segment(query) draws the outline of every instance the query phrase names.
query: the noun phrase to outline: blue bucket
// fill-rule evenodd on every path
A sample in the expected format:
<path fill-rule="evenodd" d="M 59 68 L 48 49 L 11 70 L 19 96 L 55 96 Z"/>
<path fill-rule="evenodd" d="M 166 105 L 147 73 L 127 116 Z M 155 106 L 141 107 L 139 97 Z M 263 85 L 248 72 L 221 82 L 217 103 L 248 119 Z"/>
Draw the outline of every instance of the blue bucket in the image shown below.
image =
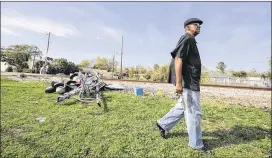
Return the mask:
<path fill-rule="evenodd" d="M 134 87 L 134 92 L 136 96 L 143 96 L 143 88 L 138 87 Z"/>

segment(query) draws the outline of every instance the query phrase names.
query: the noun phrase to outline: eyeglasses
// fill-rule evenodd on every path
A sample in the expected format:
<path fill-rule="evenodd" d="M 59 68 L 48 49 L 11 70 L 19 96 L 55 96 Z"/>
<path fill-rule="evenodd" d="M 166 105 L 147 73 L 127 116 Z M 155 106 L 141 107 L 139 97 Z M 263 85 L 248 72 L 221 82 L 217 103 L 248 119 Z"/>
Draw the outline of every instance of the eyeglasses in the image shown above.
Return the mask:
<path fill-rule="evenodd" d="M 191 24 L 199 28 L 201 27 L 199 23 L 193 23 Z"/>

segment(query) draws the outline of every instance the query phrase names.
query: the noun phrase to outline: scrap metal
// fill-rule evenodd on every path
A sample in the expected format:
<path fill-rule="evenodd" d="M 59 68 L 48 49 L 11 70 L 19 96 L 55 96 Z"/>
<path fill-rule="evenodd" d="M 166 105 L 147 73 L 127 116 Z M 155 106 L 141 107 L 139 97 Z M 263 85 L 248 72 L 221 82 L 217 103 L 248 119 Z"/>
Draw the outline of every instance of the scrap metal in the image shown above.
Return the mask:
<path fill-rule="evenodd" d="M 58 103 L 70 98 L 71 97 L 72 97 L 82 102 L 90 102 L 94 100 L 96 100 L 96 103 L 100 106 L 101 106 L 101 102 L 103 98 L 102 99 L 101 93 L 101 89 L 105 87 L 106 85 L 100 78 L 96 72 L 84 73 L 79 72 L 77 76 L 77 83 L 79 83 L 79 86 L 76 88 L 70 91 L 65 93 L 62 95 L 58 96 L 56 102 Z"/>

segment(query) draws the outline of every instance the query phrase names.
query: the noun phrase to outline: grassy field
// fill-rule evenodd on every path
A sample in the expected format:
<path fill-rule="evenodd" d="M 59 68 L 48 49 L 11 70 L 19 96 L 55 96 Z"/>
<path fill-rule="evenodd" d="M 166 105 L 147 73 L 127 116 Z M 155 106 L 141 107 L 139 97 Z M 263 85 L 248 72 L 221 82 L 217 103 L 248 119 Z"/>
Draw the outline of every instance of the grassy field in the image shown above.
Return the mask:
<path fill-rule="evenodd" d="M 147 96 L 143 98 L 138 97 L 128 94 L 117 92 L 109 92 L 105 93 L 108 110 L 99 107 L 95 104 L 84 105 L 71 99 L 60 104 L 54 104 L 57 94 L 45 94 L 44 89 L 48 86 L 38 82 L 33 83 L 27 82 L 14 82 L 1 77 L 1 153 L 2 157 L 106 157 L 210 157 L 210 155 L 191 149 L 187 146 L 188 142 L 188 138 L 184 119 L 168 134 L 168 139 L 165 140 L 161 138 L 155 125 L 155 121 L 164 115 L 174 105 L 175 101 L 170 99 Z M 204 140 L 208 147 L 213 149 L 216 157 L 268 157 L 271 153 L 271 109 L 265 111 L 263 109 L 224 105 L 210 101 L 206 101 L 202 103 L 203 113 L 203 119 L 202 124 Z M 35 119 L 39 117 L 46 117 L 45 122 L 40 122 Z"/>

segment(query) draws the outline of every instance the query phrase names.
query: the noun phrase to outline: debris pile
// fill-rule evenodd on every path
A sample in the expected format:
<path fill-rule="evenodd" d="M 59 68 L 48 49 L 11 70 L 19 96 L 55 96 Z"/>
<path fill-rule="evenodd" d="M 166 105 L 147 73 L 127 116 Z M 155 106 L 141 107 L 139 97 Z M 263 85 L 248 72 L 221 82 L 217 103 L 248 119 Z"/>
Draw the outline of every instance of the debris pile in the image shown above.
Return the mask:
<path fill-rule="evenodd" d="M 82 102 L 90 102 L 94 100 L 96 100 L 97 104 L 101 107 L 101 102 L 103 98 L 102 99 L 101 91 L 112 90 L 124 90 L 124 87 L 123 87 L 119 85 L 113 85 L 109 84 L 108 86 L 105 82 L 103 82 L 96 72 L 85 73 L 83 72 L 79 72 L 70 75 L 70 80 L 66 81 L 67 82 L 61 81 L 63 82 L 54 82 L 56 81 L 51 82 L 51 86 L 45 89 L 45 93 L 53 93 L 55 92 L 61 95 L 57 97 L 56 102 L 58 103 L 63 101 L 72 97 Z"/>

